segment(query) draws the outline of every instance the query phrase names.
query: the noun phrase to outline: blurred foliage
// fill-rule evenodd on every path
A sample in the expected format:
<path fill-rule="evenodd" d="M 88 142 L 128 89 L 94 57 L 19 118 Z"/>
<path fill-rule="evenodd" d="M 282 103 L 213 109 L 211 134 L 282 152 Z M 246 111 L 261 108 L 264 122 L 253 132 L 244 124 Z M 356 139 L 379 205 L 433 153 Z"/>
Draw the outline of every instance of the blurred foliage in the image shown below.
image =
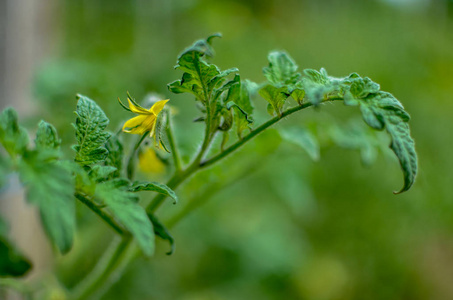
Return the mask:
<path fill-rule="evenodd" d="M 39 115 L 55 124 L 64 142 L 72 144 L 73 130 L 65 121 L 73 116 L 76 92 L 88 95 L 99 103 L 111 120 L 110 131 L 128 117 L 115 101 L 128 90 L 139 99 L 146 99 L 149 92 L 161 93 L 180 112 L 175 119 L 178 139 L 186 162 L 202 136 L 202 126 L 192 122 L 196 112 L 193 99 L 184 95 L 171 95 L 165 85 L 180 76 L 172 69 L 179 51 L 196 39 L 214 32 L 222 32 L 224 39 L 216 41 L 216 62 L 223 70 L 237 65 L 243 77 L 258 82 L 265 80 L 262 72 L 269 51 L 286 49 L 302 68 L 326 68 L 333 75 L 355 72 L 370 77 L 401 100 L 412 117 L 411 126 L 419 155 L 420 169 L 418 180 L 410 192 L 395 197 L 392 192 L 401 180 L 397 164 L 388 154 L 388 140 L 378 134 L 376 138 L 382 149 L 376 163 L 364 168 L 358 155 L 362 148 L 352 145 L 347 151 L 331 141 L 323 123 L 334 122 L 348 126 L 348 120 L 359 112 L 338 104 L 325 105 L 319 109 L 307 110 L 279 124 L 277 130 L 291 125 L 304 126 L 325 139 L 321 144 L 319 162 L 312 162 L 306 153 L 294 144 L 280 143 L 283 137 L 275 130 L 269 130 L 227 160 L 192 179 L 178 190 L 179 206 L 165 205 L 160 219 L 164 223 L 173 221 L 185 206 L 192 204 L 201 207 L 171 231 L 178 245 L 173 256 L 167 256 L 168 245 L 158 242 L 155 257 L 150 260 L 137 259 L 103 299 L 364 299 L 371 299 L 453 299 L 451 284 L 453 277 L 453 194 L 450 184 L 453 173 L 451 119 L 453 87 L 451 71 L 453 67 L 453 5 L 451 1 L 325 1 L 267 0 L 230 1 L 186 0 L 85 1 L 65 0 L 58 3 L 58 16 L 61 27 L 58 41 L 59 55 L 49 59 L 36 70 L 35 97 L 45 105 Z M 79 206 L 78 219 L 79 233 L 72 253 L 58 260 L 59 276 L 66 285 L 72 286 L 89 271 L 99 256 L 97 248 L 82 257 L 95 241 L 101 249 L 112 233 L 84 208 Z M 255 125 L 266 118 L 266 101 L 255 101 Z M 337 132 L 334 137 L 341 140 L 342 134 Z M 361 153 L 365 162 L 370 155 Z"/>

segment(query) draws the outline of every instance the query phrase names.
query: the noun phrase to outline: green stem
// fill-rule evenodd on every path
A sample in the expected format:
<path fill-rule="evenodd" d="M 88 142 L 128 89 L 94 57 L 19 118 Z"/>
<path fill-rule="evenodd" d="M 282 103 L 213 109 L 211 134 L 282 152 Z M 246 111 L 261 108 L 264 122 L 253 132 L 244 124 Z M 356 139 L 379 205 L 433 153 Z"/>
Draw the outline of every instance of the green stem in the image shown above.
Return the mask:
<path fill-rule="evenodd" d="M 76 198 L 87 206 L 94 212 L 98 215 L 108 224 L 119 234 L 122 235 L 126 234 L 126 232 L 121 225 L 117 223 L 115 219 L 109 214 L 105 211 L 103 210 L 91 200 L 86 196 L 79 192 L 76 192 L 75 195 Z"/>
<path fill-rule="evenodd" d="M 102 258 L 95 267 L 93 271 L 76 287 L 71 296 L 70 299 L 82 300 L 85 299 L 94 298 L 94 296 L 99 295 L 110 287 L 120 276 L 120 275 L 129 262 L 130 255 L 128 255 L 131 243 L 131 237 L 125 237 L 121 238 L 116 238 L 112 243 Z"/>
<path fill-rule="evenodd" d="M 136 153 L 139 148 L 141 144 L 149 133 L 150 132 L 145 132 L 138 141 L 135 145 L 132 151 L 128 160 L 126 171 L 127 171 L 127 178 L 130 180 L 132 180 L 134 176 L 135 172 L 135 157 Z"/>
<path fill-rule="evenodd" d="M 199 161 L 197 156 L 188 168 L 178 173 L 175 173 L 174 175 L 166 184 L 168 187 L 174 190 L 183 182 L 194 173 L 199 169 Z M 157 194 L 151 202 L 147 207 L 146 210 L 148 213 L 152 213 L 156 211 L 164 201 L 166 198 L 166 196 L 162 194 Z"/>
<path fill-rule="evenodd" d="M 168 125 L 166 129 L 167 135 L 169 142 L 175 170 L 177 172 L 181 171 L 182 167 L 181 158 L 179 152 L 174 135 L 173 131 L 172 122 L 170 114 L 167 114 L 168 120 Z"/>
<path fill-rule="evenodd" d="M 234 152 L 242 146 L 247 142 L 252 139 L 256 136 L 282 119 L 296 112 L 314 105 L 311 103 L 305 103 L 301 105 L 291 108 L 290 108 L 283 112 L 280 116 L 278 115 L 264 123 L 252 131 L 247 135 L 215 156 L 207 160 L 200 163 L 200 168 L 205 168 L 219 161 Z M 341 99 L 330 99 L 322 102 L 338 100 L 343 100 Z"/>

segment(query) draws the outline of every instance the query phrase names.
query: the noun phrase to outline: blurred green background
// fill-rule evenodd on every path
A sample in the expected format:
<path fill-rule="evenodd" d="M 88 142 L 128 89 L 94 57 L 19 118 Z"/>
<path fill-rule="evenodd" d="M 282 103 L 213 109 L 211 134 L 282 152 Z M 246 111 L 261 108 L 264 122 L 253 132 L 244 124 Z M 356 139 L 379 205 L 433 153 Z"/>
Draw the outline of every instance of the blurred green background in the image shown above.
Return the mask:
<path fill-rule="evenodd" d="M 220 31 L 224 38 L 213 41 L 216 52 L 213 62 L 223 69 L 238 67 L 242 76 L 256 82 L 265 81 L 262 72 L 269 51 L 283 49 L 289 52 L 301 68 L 326 68 L 331 76 L 345 76 L 353 72 L 370 77 L 400 100 L 412 117 L 410 124 L 419 156 L 420 171 L 415 185 L 409 192 L 396 196 L 391 193 L 402 185 L 402 176 L 397 162 L 389 153 L 385 136 L 381 138 L 382 150 L 373 165 L 363 166 L 358 150 L 349 150 L 325 139 L 319 161 L 314 163 L 303 150 L 283 140 L 275 129 L 268 131 L 222 163 L 196 176 L 178 190 L 180 204 L 174 206 L 167 202 L 159 213 L 163 221 L 173 220 L 190 203 L 201 206 L 172 228 L 178 250 L 171 256 L 165 255 L 169 245 L 160 241 L 153 260 L 136 259 L 120 279 L 102 299 L 312 299 L 316 300 L 359 299 L 453 299 L 453 193 L 452 189 L 453 103 L 453 2 L 448 0 L 324 1 L 269 0 L 216 1 L 200 0 L 97 0 L 85 1 L 54 1 L 49 20 L 51 24 L 53 50 L 33 70 L 33 83 L 30 88 L 35 110 L 28 120 L 31 125 L 42 118 L 56 125 L 67 146 L 74 142 L 73 130 L 67 120 L 74 120 L 75 94 L 81 93 L 97 101 L 111 119 L 110 130 L 115 131 L 129 115 L 117 105 L 116 97 L 124 98 L 128 90 L 138 101 L 155 92 L 169 99 L 178 112 L 175 118 L 177 137 L 187 162 L 200 143 L 203 129 L 201 124 L 192 122 L 199 114 L 190 95 L 170 95 L 165 84 L 181 77 L 181 73 L 173 69 L 178 53 L 195 40 Z M 113 233 L 84 207 L 80 206 L 77 237 L 74 250 L 66 257 L 59 257 L 54 264 L 61 281 L 69 288 L 77 283 L 91 268 L 112 237 Z M 293 115 L 276 127 L 313 126 L 322 141 L 325 123 L 347 124 L 349 119 L 359 118 L 359 110 L 336 103 Z M 266 101 L 257 97 L 255 103 L 257 124 L 266 118 Z M 164 183 L 164 174 L 142 174 Z"/>

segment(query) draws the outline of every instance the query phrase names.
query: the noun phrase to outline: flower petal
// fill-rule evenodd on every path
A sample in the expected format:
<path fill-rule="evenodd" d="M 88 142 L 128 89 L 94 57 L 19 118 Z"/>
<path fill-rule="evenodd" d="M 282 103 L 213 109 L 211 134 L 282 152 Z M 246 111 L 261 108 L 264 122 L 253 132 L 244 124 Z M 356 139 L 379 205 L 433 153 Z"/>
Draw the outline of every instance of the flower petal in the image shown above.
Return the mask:
<path fill-rule="evenodd" d="M 135 134 L 141 134 L 147 131 L 149 130 L 143 130 L 143 124 L 145 123 L 146 119 L 150 117 L 149 115 L 139 115 L 125 122 L 125 123 L 122 128 L 124 132 Z M 131 129 L 126 129 L 126 128 L 130 128 Z"/>
<path fill-rule="evenodd" d="M 151 112 L 139 106 L 134 105 L 130 99 L 128 97 L 129 106 L 130 110 L 135 113 L 144 115 L 143 114 L 147 115 L 151 114 Z"/>
<path fill-rule="evenodd" d="M 161 112 L 165 105 L 169 100 L 169 99 L 165 100 L 161 100 L 156 102 L 150 109 L 151 112 L 156 116 Z"/>

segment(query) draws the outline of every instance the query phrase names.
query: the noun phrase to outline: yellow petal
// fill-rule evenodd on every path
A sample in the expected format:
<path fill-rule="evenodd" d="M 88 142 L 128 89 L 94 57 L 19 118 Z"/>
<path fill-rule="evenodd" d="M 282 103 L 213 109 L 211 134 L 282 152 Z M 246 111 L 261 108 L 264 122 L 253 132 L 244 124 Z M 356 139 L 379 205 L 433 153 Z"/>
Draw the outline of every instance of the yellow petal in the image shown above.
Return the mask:
<path fill-rule="evenodd" d="M 150 132 L 149 136 L 152 137 L 154 136 L 155 132 L 156 122 L 157 124 L 156 120 L 157 122 L 157 117 L 155 117 L 155 122 L 151 125 Z"/>
<path fill-rule="evenodd" d="M 163 173 L 165 169 L 165 165 L 162 162 L 157 156 L 154 150 L 151 147 L 139 154 L 139 168 L 140 168 L 142 172 L 149 173 Z"/>
<path fill-rule="evenodd" d="M 129 133 L 136 134 L 140 134 L 145 132 L 148 130 L 143 131 L 143 125 L 147 118 L 149 118 L 149 115 L 139 115 L 125 122 L 123 126 L 123 131 Z M 130 128 L 131 129 L 126 129 L 126 128 Z"/>
<path fill-rule="evenodd" d="M 161 100 L 157 102 L 151 107 L 150 111 L 156 116 L 161 112 L 165 105 L 169 100 L 169 99 L 165 100 Z"/>
<path fill-rule="evenodd" d="M 147 115 L 151 114 L 151 112 L 139 106 L 134 105 L 130 99 L 128 97 L 129 106 L 130 110 L 135 113 L 139 114 L 143 114 Z"/>

